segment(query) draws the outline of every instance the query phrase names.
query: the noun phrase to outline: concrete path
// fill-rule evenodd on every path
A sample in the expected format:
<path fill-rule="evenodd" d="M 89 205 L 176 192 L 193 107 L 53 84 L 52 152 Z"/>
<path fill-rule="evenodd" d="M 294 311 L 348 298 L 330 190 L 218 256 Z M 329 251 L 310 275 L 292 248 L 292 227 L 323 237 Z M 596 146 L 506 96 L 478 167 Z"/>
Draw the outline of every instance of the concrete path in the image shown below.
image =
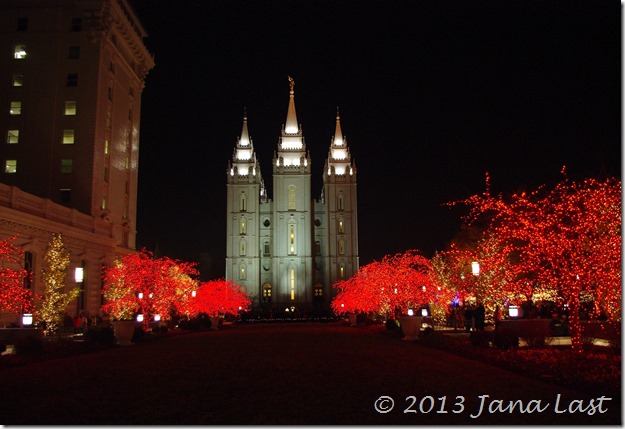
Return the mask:
<path fill-rule="evenodd" d="M 0 424 L 90 425 L 133 424 L 156 425 L 294 424 L 457 425 L 517 425 L 622 424 L 620 399 L 605 400 L 534 380 L 500 369 L 363 328 L 352 328 L 340 323 L 293 323 L 289 324 L 231 325 L 219 330 L 169 336 L 155 341 L 95 353 L 0 370 Z M 510 401 L 518 401 L 511 410 Z"/>

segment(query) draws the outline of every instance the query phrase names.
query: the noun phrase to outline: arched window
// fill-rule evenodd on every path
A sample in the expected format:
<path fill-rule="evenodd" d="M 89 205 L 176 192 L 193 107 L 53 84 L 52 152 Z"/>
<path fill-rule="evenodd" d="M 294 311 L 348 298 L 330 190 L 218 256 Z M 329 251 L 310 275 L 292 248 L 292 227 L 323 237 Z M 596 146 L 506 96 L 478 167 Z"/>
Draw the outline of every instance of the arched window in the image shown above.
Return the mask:
<path fill-rule="evenodd" d="M 344 193 L 340 192 L 337 197 L 337 210 L 339 211 L 343 211 L 344 209 L 344 199 L 343 194 Z"/>
<path fill-rule="evenodd" d="M 271 301 L 272 295 L 272 288 L 271 284 L 267 283 L 266 283 L 263 285 L 262 294 L 263 301 Z"/>
<path fill-rule="evenodd" d="M 288 210 L 296 210 L 296 188 L 294 185 L 290 185 L 288 189 Z"/>
<path fill-rule="evenodd" d="M 288 254 L 290 255 L 294 255 L 297 253 L 296 250 L 297 249 L 296 244 L 296 225 L 293 223 L 289 223 L 288 226 Z"/>
<path fill-rule="evenodd" d="M 246 242 L 245 240 L 241 240 L 240 243 L 240 256 L 246 256 Z"/>
<path fill-rule="evenodd" d="M 241 192 L 240 199 L 240 211 L 244 212 L 245 210 L 246 212 L 247 206 L 246 196 L 245 192 Z"/>
<path fill-rule="evenodd" d="M 246 235 L 246 223 L 245 218 L 242 217 L 240 220 L 240 235 Z"/>
<path fill-rule="evenodd" d="M 239 269 L 239 279 L 241 280 L 245 280 L 246 278 L 246 268 L 245 263 L 241 263 Z"/>
<path fill-rule="evenodd" d="M 338 241 L 338 253 L 339 255 L 343 255 L 345 253 L 344 244 L 344 239 L 343 241 L 342 239 Z"/>
<path fill-rule="evenodd" d="M 263 256 L 270 256 L 270 246 L 269 241 L 264 241 L 263 246 Z"/>
<path fill-rule="evenodd" d="M 344 234 L 344 223 L 342 219 L 341 218 L 338 222 L 338 233 L 340 234 Z"/>
<path fill-rule="evenodd" d="M 345 277 L 345 268 L 343 263 L 341 263 L 339 267 L 339 278 L 342 279 Z"/>
<path fill-rule="evenodd" d="M 292 301 L 295 300 L 296 292 L 296 268 L 292 265 L 289 270 L 289 282 L 290 298 Z"/>

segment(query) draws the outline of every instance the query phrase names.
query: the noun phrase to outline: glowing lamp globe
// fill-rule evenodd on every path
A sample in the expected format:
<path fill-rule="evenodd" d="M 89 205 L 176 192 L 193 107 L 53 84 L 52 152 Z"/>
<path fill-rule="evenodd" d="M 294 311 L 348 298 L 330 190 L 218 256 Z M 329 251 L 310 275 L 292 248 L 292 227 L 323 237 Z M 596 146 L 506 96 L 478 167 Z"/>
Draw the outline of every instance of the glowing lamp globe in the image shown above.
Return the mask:
<path fill-rule="evenodd" d="M 478 262 L 474 261 L 473 261 L 471 265 L 472 269 L 472 273 L 474 276 L 478 276 L 480 273 L 480 266 Z"/>
<path fill-rule="evenodd" d="M 23 326 L 29 326 L 33 324 L 33 315 L 31 314 L 23 314 L 22 321 Z"/>

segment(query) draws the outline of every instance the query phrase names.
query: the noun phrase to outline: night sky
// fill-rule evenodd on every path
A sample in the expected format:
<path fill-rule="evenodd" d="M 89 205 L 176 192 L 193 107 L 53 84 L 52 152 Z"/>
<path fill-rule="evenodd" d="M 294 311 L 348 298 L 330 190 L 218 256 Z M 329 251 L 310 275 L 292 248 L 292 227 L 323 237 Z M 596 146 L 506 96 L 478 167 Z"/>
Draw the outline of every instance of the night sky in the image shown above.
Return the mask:
<path fill-rule="evenodd" d="M 142 108 L 139 177 L 137 245 L 180 260 L 198 261 L 200 252 L 212 255 L 214 276 L 224 276 L 226 231 L 226 173 L 246 109 L 249 129 L 268 190 L 272 196 L 271 162 L 287 112 L 290 76 L 294 77 L 296 110 L 313 163 L 312 187 L 315 199 L 320 195 L 323 167 L 334 130 L 337 105 L 340 110 L 342 128 L 358 170 L 359 251 L 361 265 L 406 249 L 419 249 L 427 256 L 444 249 L 460 229 L 462 210 L 442 205 L 484 191 L 485 173 L 490 172 L 494 192 L 510 193 L 556 183 L 565 164 L 570 178 L 621 176 L 621 4 L 617 1 L 530 1 L 304 0 L 291 1 L 211 0 L 132 0 L 132 4 L 150 35 L 145 41 L 157 64 L 146 79 Z"/>

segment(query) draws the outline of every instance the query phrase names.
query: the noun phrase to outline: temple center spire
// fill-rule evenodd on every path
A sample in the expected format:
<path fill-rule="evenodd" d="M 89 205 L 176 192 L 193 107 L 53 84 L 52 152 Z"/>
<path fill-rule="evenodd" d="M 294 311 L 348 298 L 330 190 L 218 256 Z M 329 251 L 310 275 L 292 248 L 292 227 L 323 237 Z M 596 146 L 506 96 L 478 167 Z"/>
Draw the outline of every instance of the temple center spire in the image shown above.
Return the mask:
<path fill-rule="evenodd" d="M 295 108 L 294 99 L 294 80 L 292 77 L 288 76 L 290 87 L 290 97 L 286 121 L 284 130 L 286 134 L 297 134 L 299 130 Z"/>

